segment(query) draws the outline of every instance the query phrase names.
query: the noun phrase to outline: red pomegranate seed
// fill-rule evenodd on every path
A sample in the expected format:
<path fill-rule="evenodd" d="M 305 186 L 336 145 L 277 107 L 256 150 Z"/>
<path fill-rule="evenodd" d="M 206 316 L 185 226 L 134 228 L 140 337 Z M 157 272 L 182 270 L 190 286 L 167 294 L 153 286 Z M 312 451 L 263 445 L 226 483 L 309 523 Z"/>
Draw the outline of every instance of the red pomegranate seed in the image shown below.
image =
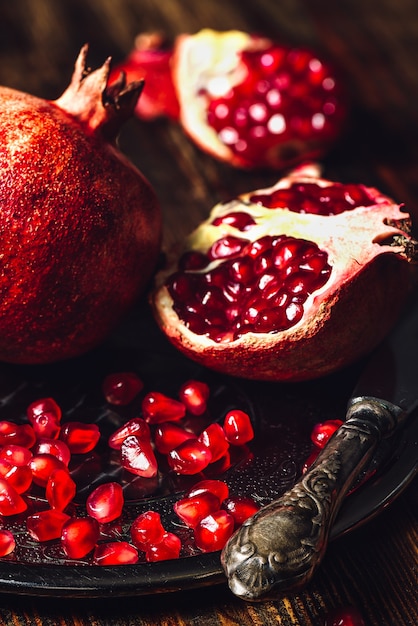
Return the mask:
<path fill-rule="evenodd" d="M 179 392 L 180 401 L 185 405 L 188 412 L 197 416 L 202 415 L 207 409 L 207 403 L 210 393 L 209 387 L 205 382 L 194 380 L 189 380 L 182 385 Z"/>
<path fill-rule="evenodd" d="M 145 555 L 146 560 L 149 562 L 154 562 L 166 560 L 170 560 L 179 558 L 181 547 L 181 541 L 179 537 L 173 533 L 169 532 L 166 532 L 161 541 L 155 544 L 150 544 L 147 548 Z"/>
<path fill-rule="evenodd" d="M 61 427 L 60 439 L 65 442 L 72 454 L 84 454 L 93 450 L 96 446 L 100 438 L 100 431 L 98 425 L 93 423 L 89 424 L 74 421 L 72 422 L 68 422 Z"/>
<path fill-rule="evenodd" d="M 156 476 L 158 471 L 158 465 L 151 443 L 150 439 L 142 439 L 132 434 L 124 440 L 121 447 L 121 465 L 130 472 L 145 478 L 151 478 Z"/>
<path fill-rule="evenodd" d="M 195 542 L 198 548 L 204 552 L 211 552 L 221 550 L 231 536 L 234 530 L 234 518 L 227 511 L 221 510 L 209 515 L 201 520 L 194 530 Z"/>
<path fill-rule="evenodd" d="M 67 469 L 55 469 L 51 474 L 46 485 L 46 497 L 51 509 L 57 509 L 63 511 L 71 502 L 75 496 L 76 492 L 76 485 L 70 476 Z"/>
<path fill-rule="evenodd" d="M 33 539 L 39 542 L 44 542 L 60 538 L 64 524 L 70 519 L 70 516 L 59 510 L 55 509 L 53 510 L 45 510 L 28 516 L 26 522 L 27 530 Z"/>
<path fill-rule="evenodd" d="M 30 424 L 24 424 L 20 425 L 7 421 L 0 421 L 0 446 L 11 444 L 18 445 L 29 449 L 32 448 L 36 441 L 36 436 L 32 427 Z"/>
<path fill-rule="evenodd" d="M 227 441 L 233 445 L 242 445 L 250 441 L 254 438 L 254 432 L 249 415 L 245 412 L 239 409 L 235 409 L 228 412 L 225 418 L 223 427 Z"/>
<path fill-rule="evenodd" d="M 142 403 L 142 410 L 144 419 L 150 424 L 156 424 L 168 421 L 177 421 L 185 417 L 186 409 L 185 405 L 181 402 L 169 397 L 162 393 L 155 391 L 146 394 Z"/>
<path fill-rule="evenodd" d="M 102 387 L 106 401 L 114 405 L 125 406 L 131 403 L 141 391 L 144 385 L 142 380 L 133 372 L 120 372 L 110 374 L 104 379 Z"/>
<path fill-rule="evenodd" d="M 208 492 L 214 495 L 218 498 L 221 504 L 229 495 L 229 490 L 228 486 L 224 481 L 213 479 L 205 479 L 198 482 L 186 493 L 187 497 L 192 497 Z"/>
<path fill-rule="evenodd" d="M 108 444 L 112 449 L 120 449 L 124 440 L 130 436 L 134 435 L 140 439 L 145 439 L 149 440 L 151 436 L 148 424 L 141 418 L 136 417 L 130 420 L 123 425 L 109 437 Z"/>
<path fill-rule="evenodd" d="M 169 465 L 172 470 L 179 474 L 186 475 L 192 475 L 200 473 L 203 470 L 211 463 L 212 457 L 210 449 L 196 439 L 189 439 L 168 454 L 167 459 Z"/>
<path fill-rule="evenodd" d="M 33 455 L 41 455 L 45 454 L 57 457 L 64 465 L 68 466 L 71 459 L 71 453 L 67 445 L 64 441 L 57 439 L 39 439 L 33 449 Z"/>
<path fill-rule="evenodd" d="M 361 614 L 356 608 L 352 607 L 345 608 L 338 608 L 331 611 L 329 613 L 326 617 L 324 622 L 324 626 L 365 626 L 365 623 Z"/>
<path fill-rule="evenodd" d="M 58 437 L 60 430 L 60 425 L 62 414 L 60 407 L 53 398 L 43 398 L 31 403 L 28 407 L 26 412 L 28 419 L 34 430 L 37 437 L 43 437 L 53 439 Z"/>
<path fill-rule="evenodd" d="M 62 469 L 68 473 L 68 469 L 66 465 L 55 456 L 48 454 L 39 454 L 32 457 L 28 465 L 32 473 L 33 481 L 37 486 L 46 487 L 49 478 L 53 471 L 57 469 Z"/>
<path fill-rule="evenodd" d="M 231 496 L 223 502 L 222 506 L 234 519 L 235 527 L 241 526 L 244 522 L 247 519 L 260 510 L 260 505 L 253 500 L 252 498 L 243 496 Z"/>
<path fill-rule="evenodd" d="M 186 440 L 195 438 L 195 434 L 188 431 L 176 424 L 167 422 L 159 425 L 157 427 L 154 434 L 154 444 L 158 452 L 162 454 L 167 454 L 176 448 Z"/>
<path fill-rule="evenodd" d="M 11 463 L 17 466 L 26 466 L 29 462 L 32 457 L 32 452 L 28 448 L 18 445 L 10 444 L 4 446 L 0 451 L 0 459 L 6 459 Z"/>
<path fill-rule="evenodd" d="M 61 546 L 66 555 L 70 558 L 75 559 L 81 559 L 93 550 L 99 538 L 100 533 L 98 521 L 90 517 L 85 518 L 70 518 L 63 526 L 61 534 Z"/>
<path fill-rule="evenodd" d="M 302 467 L 302 474 L 305 474 L 313 463 L 314 463 L 320 452 L 320 448 L 319 447 L 315 447 L 310 454 L 303 464 Z"/>
<path fill-rule="evenodd" d="M 235 211 L 225 215 L 217 217 L 212 222 L 214 226 L 219 226 L 223 224 L 234 227 L 238 230 L 242 231 L 246 231 L 256 224 L 256 222 L 250 214 L 242 211 Z M 193 267 L 188 269 L 194 269 Z"/>
<path fill-rule="evenodd" d="M 334 420 L 328 420 L 322 423 L 318 423 L 314 425 L 311 434 L 311 439 L 315 446 L 319 448 L 323 448 L 326 444 L 330 438 L 335 432 L 343 424 L 343 420 L 336 419 Z"/>
<path fill-rule="evenodd" d="M 18 494 L 26 493 L 32 484 L 32 472 L 28 466 L 23 466 L 15 465 L 6 459 L 0 459 L 0 475 L 15 489 Z"/>
<path fill-rule="evenodd" d="M 89 495 L 86 502 L 86 508 L 88 515 L 95 519 L 101 523 L 107 523 L 113 521 L 121 516 L 124 503 L 123 491 L 121 485 L 115 482 L 109 482 L 101 485 L 94 489 Z"/>
<path fill-rule="evenodd" d="M 188 526 L 194 529 L 200 521 L 204 518 L 220 509 L 220 503 L 219 498 L 209 492 L 204 492 L 200 494 L 190 497 L 190 496 L 177 501 L 174 505 L 174 510 L 178 517 Z"/>
<path fill-rule="evenodd" d="M 6 556 L 10 554 L 15 550 L 16 544 L 14 536 L 11 531 L 4 529 L 0 529 L 0 557 Z"/>
<path fill-rule="evenodd" d="M 217 423 L 212 423 L 202 432 L 198 438 L 198 440 L 209 448 L 211 452 L 212 458 L 211 463 L 215 462 L 222 458 L 225 455 L 229 448 L 229 443 L 226 439 L 224 429 Z"/>
<path fill-rule="evenodd" d="M 103 566 L 111 566 L 129 564 L 134 564 L 138 562 L 138 554 L 137 549 L 126 541 L 113 541 L 115 542 L 101 543 L 95 547 L 93 558 L 95 564 Z"/>
<path fill-rule="evenodd" d="M 3 478 L 0 478 L 0 515 L 7 516 L 16 515 L 27 510 L 27 505 L 25 501 L 17 491 L 12 486 L 8 481 Z"/>
<path fill-rule="evenodd" d="M 130 531 L 133 544 L 140 550 L 146 550 L 147 546 L 161 542 L 166 532 L 161 522 L 161 517 L 159 513 L 155 511 L 148 511 L 139 515 L 132 523 Z"/>

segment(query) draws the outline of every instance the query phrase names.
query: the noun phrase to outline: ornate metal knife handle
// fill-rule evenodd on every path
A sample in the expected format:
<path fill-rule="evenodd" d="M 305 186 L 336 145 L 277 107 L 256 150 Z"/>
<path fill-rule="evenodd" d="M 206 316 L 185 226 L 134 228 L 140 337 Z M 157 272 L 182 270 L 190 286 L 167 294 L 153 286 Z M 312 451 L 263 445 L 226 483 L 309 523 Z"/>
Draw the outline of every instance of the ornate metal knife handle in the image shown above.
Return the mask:
<path fill-rule="evenodd" d="M 330 529 L 344 497 L 360 473 L 370 460 L 380 439 L 392 432 L 400 421 L 401 409 L 375 398 L 362 397 L 354 399 L 347 413 L 346 420 L 329 441 L 308 471 L 294 487 L 278 499 L 264 507 L 242 525 L 229 541 L 222 552 L 221 559 L 232 592 L 239 597 L 252 601 L 264 600 L 269 597 L 276 597 L 282 591 L 294 590 L 309 581 L 325 553 Z"/>

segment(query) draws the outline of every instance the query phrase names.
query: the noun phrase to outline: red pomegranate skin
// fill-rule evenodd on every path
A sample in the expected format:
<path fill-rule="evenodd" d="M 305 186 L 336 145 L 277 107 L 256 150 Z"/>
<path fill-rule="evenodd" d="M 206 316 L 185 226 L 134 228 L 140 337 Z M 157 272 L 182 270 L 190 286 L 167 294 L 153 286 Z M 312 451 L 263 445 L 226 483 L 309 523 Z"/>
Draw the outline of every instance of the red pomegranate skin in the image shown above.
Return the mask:
<path fill-rule="evenodd" d="M 31 364 L 51 362 L 77 356 L 100 344 L 144 290 L 152 274 L 159 251 L 161 232 L 161 216 L 155 193 L 140 172 L 117 150 L 113 140 L 119 126 L 111 103 L 103 107 L 101 89 L 105 87 L 108 68 L 104 67 L 91 83 L 100 83 L 97 98 L 82 96 L 73 113 L 64 109 L 72 97 L 52 102 L 4 87 L 0 87 L 0 342 L 0 361 Z M 70 96 L 75 90 L 70 89 L 64 95 Z"/>

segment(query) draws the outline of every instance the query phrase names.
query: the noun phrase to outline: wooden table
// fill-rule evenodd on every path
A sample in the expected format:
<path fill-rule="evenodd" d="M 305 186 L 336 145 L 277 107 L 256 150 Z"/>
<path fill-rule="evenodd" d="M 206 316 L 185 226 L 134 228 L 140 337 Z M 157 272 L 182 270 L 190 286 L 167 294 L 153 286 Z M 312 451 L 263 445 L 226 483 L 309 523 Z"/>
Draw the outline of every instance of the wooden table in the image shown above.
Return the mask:
<path fill-rule="evenodd" d="M 334 3 L 323 0 L 229 0 L 93 0 L 14 0 L 0 6 L 0 83 L 52 99 L 58 97 L 68 83 L 75 58 L 82 44 L 89 41 L 91 66 L 100 65 L 109 54 L 118 62 L 129 52 L 139 31 L 162 30 L 171 38 L 181 32 L 194 32 L 203 27 L 258 31 L 284 41 L 313 46 L 330 55 L 345 71 L 354 102 L 349 133 L 323 163 L 327 175 L 375 184 L 404 204 L 418 217 L 418 4 L 413 0 L 340 0 Z M 94 626 L 117 625 L 189 626 L 204 623 L 208 626 L 282 625 L 321 626 L 325 615 L 334 607 L 354 605 L 361 611 L 368 626 L 412 626 L 418 623 L 417 571 L 418 504 L 416 479 L 395 503 L 368 524 L 330 545 L 325 561 L 312 582 L 302 592 L 254 605 L 237 600 L 224 585 L 160 596 L 99 600 L 45 599 L 3 595 L 0 604 L 0 626 L 35 624 Z M 240 192 L 268 185 L 276 179 L 275 173 L 241 173 L 214 161 L 191 144 L 178 127 L 163 120 L 149 125 L 133 121 L 121 139 L 121 146 L 151 181 L 158 193 L 164 213 L 166 245 L 183 237 L 205 216 L 214 203 Z"/>

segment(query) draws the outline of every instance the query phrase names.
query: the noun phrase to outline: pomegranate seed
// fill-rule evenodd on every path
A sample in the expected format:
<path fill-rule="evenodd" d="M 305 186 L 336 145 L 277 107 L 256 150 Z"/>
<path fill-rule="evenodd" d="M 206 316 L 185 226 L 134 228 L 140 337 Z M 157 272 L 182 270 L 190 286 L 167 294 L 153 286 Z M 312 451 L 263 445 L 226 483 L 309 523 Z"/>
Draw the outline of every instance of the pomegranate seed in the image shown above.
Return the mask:
<path fill-rule="evenodd" d="M 212 457 L 210 449 L 196 439 L 189 439 L 181 444 L 174 450 L 169 453 L 167 458 L 170 468 L 178 474 L 187 475 L 193 475 L 199 473 L 208 466 L 212 459 Z"/>
<path fill-rule="evenodd" d="M 195 541 L 198 548 L 204 552 L 211 552 L 221 550 L 231 536 L 234 530 L 234 518 L 227 511 L 221 510 L 209 515 L 201 520 L 194 530 Z"/>
<path fill-rule="evenodd" d="M 214 495 L 218 498 L 221 504 L 229 495 L 229 489 L 226 483 L 223 481 L 212 479 L 205 479 L 195 484 L 187 493 L 187 497 L 192 497 L 208 492 Z"/>
<path fill-rule="evenodd" d="M 134 372 L 121 372 L 110 374 L 104 379 L 102 387 L 106 401 L 113 405 L 124 406 L 130 404 L 141 391 L 144 385 L 141 379 Z"/>
<path fill-rule="evenodd" d="M 55 456 L 48 454 L 39 454 L 32 457 L 28 465 L 32 473 L 33 481 L 37 486 L 46 487 L 49 478 L 53 471 L 57 469 L 62 469 L 68 473 L 68 469 L 66 465 Z"/>
<path fill-rule="evenodd" d="M 171 398 L 160 392 L 155 391 L 147 394 L 144 398 L 142 404 L 142 410 L 144 419 L 151 424 L 156 424 L 168 421 L 177 421 L 183 418 L 186 412 L 186 408 L 183 403 Z"/>
<path fill-rule="evenodd" d="M 51 509 L 57 509 L 63 511 L 68 506 L 75 496 L 76 492 L 76 485 L 70 476 L 67 469 L 55 469 L 51 474 L 46 485 L 46 497 Z"/>
<path fill-rule="evenodd" d="M 161 542 L 166 531 L 165 530 L 161 522 L 161 518 L 159 513 L 154 511 L 148 511 L 139 515 L 132 523 L 130 531 L 133 544 L 139 549 L 145 550 L 147 546 Z"/>
<path fill-rule="evenodd" d="M 225 455 L 229 448 L 229 443 L 226 439 L 224 430 L 218 423 L 212 423 L 202 432 L 198 438 L 198 440 L 210 449 L 212 457 L 211 463 L 218 461 Z"/>
<path fill-rule="evenodd" d="M 223 502 L 222 506 L 234 519 L 235 527 L 241 526 L 244 522 L 247 519 L 260 510 L 260 505 L 251 498 L 242 496 L 231 496 Z"/>
<path fill-rule="evenodd" d="M 124 440 L 121 447 L 121 465 L 130 472 L 145 478 L 151 478 L 156 476 L 158 471 L 158 465 L 150 440 L 140 438 L 132 434 Z"/>
<path fill-rule="evenodd" d="M 127 422 L 109 437 L 108 444 L 111 448 L 117 450 L 121 448 L 122 444 L 127 437 L 134 435 L 140 439 L 150 439 L 150 429 L 147 423 L 141 418 L 133 418 Z"/>
<path fill-rule="evenodd" d="M 16 544 L 14 536 L 9 530 L 4 529 L 0 529 L 0 557 L 6 556 L 10 554 L 15 550 Z"/>
<path fill-rule="evenodd" d="M 87 513 L 96 520 L 101 523 L 107 523 L 113 521 L 121 516 L 124 503 L 123 491 L 120 484 L 113 482 L 108 482 L 99 486 L 90 493 L 87 499 L 86 504 Z"/>
<path fill-rule="evenodd" d="M 76 559 L 82 558 L 92 551 L 98 541 L 100 533 L 98 521 L 90 517 L 85 518 L 70 518 L 63 526 L 61 536 L 61 546 L 65 553 L 69 558 Z"/>
<path fill-rule="evenodd" d="M 189 431 L 186 430 L 179 425 L 168 422 L 158 425 L 154 434 L 154 443 L 157 450 L 162 454 L 167 454 L 176 448 L 185 441 L 189 439 L 194 439 L 195 435 Z"/>
<path fill-rule="evenodd" d="M 44 542 L 60 538 L 64 524 L 70 519 L 70 516 L 57 509 L 45 510 L 28 516 L 26 522 L 27 530 L 33 539 L 39 542 Z"/>
<path fill-rule="evenodd" d="M 20 425 L 7 421 L 0 421 L 0 446 L 11 444 L 18 445 L 29 449 L 32 448 L 36 441 L 36 436 L 32 427 L 30 424 L 24 424 Z"/>
<path fill-rule="evenodd" d="M 23 466 L 15 465 L 6 459 L 0 459 L 0 475 L 15 489 L 18 494 L 22 494 L 28 491 L 32 483 L 32 472 L 28 466 Z"/>
<path fill-rule="evenodd" d="M 331 437 L 339 427 L 343 424 L 342 420 L 337 419 L 335 420 L 328 420 L 322 423 L 315 424 L 312 430 L 311 435 L 311 439 L 315 446 L 319 448 L 323 448 Z"/>
<path fill-rule="evenodd" d="M 129 564 L 134 564 L 138 562 L 138 554 L 137 549 L 126 541 L 115 541 L 106 543 L 98 544 L 95 548 L 93 558 L 95 564 L 103 566 L 111 566 Z"/>
<path fill-rule="evenodd" d="M 233 445 L 242 445 L 250 441 L 254 438 L 254 432 L 249 415 L 245 412 L 239 409 L 235 409 L 228 412 L 225 418 L 223 427 L 227 441 Z"/>
<path fill-rule="evenodd" d="M 60 408 L 53 398 L 43 398 L 31 403 L 28 407 L 26 412 L 28 419 L 34 430 L 37 437 L 43 437 L 51 439 L 54 439 L 58 437 L 60 430 L 60 425 L 62 413 Z"/>
<path fill-rule="evenodd" d="M 181 386 L 179 393 L 179 397 L 181 401 L 186 407 L 187 411 L 193 415 L 200 416 L 207 410 L 207 403 L 210 392 L 209 387 L 205 382 L 194 380 L 189 380 Z"/>
<path fill-rule="evenodd" d="M 313 463 L 314 463 L 320 452 L 320 448 L 319 447 L 315 447 L 310 454 L 303 464 L 302 469 L 302 474 L 305 474 Z"/>
<path fill-rule="evenodd" d="M 242 211 L 234 211 L 234 212 L 215 218 L 212 223 L 215 226 L 219 226 L 225 224 L 233 227 L 241 231 L 245 231 L 249 229 L 257 223 L 250 214 Z M 193 268 L 187 268 L 190 269 L 195 269 Z"/>
<path fill-rule="evenodd" d="M 84 454 L 93 450 L 96 446 L 100 438 L 100 434 L 99 427 L 95 423 L 88 424 L 81 422 L 68 422 L 61 428 L 60 438 L 68 447 L 72 455 L 73 454 Z"/>
<path fill-rule="evenodd" d="M 147 548 L 145 555 L 146 560 L 149 562 L 154 562 L 166 560 L 170 560 L 179 558 L 181 547 L 181 541 L 179 537 L 173 533 L 169 532 L 165 532 L 161 541 L 155 544 L 150 544 Z"/>
<path fill-rule="evenodd" d="M 41 455 L 45 454 L 57 457 L 64 465 L 68 466 L 71 459 L 71 453 L 66 443 L 58 439 L 38 439 L 37 443 L 33 449 L 33 455 Z"/>
<path fill-rule="evenodd" d="M 23 512 L 27 509 L 27 505 L 25 501 L 17 491 L 12 486 L 8 481 L 3 478 L 0 478 L 0 515 L 7 516 L 15 515 Z"/>
<path fill-rule="evenodd" d="M 32 457 L 32 452 L 28 448 L 18 445 L 10 444 L 4 446 L 0 451 L 0 459 L 4 459 L 17 466 L 26 466 L 29 462 Z"/>
<path fill-rule="evenodd" d="M 324 626 L 365 626 L 365 623 L 359 611 L 353 607 L 348 607 L 346 608 L 339 608 L 329 612 L 324 621 Z"/>
<path fill-rule="evenodd" d="M 190 496 L 180 500 L 175 503 L 173 509 L 178 516 L 188 527 L 195 528 L 200 521 L 208 515 L 217 511 L 220 509 L 220 503 L 219 498 L 209 492 L 202 492 L 201 494 L 190 497 Z"/>

